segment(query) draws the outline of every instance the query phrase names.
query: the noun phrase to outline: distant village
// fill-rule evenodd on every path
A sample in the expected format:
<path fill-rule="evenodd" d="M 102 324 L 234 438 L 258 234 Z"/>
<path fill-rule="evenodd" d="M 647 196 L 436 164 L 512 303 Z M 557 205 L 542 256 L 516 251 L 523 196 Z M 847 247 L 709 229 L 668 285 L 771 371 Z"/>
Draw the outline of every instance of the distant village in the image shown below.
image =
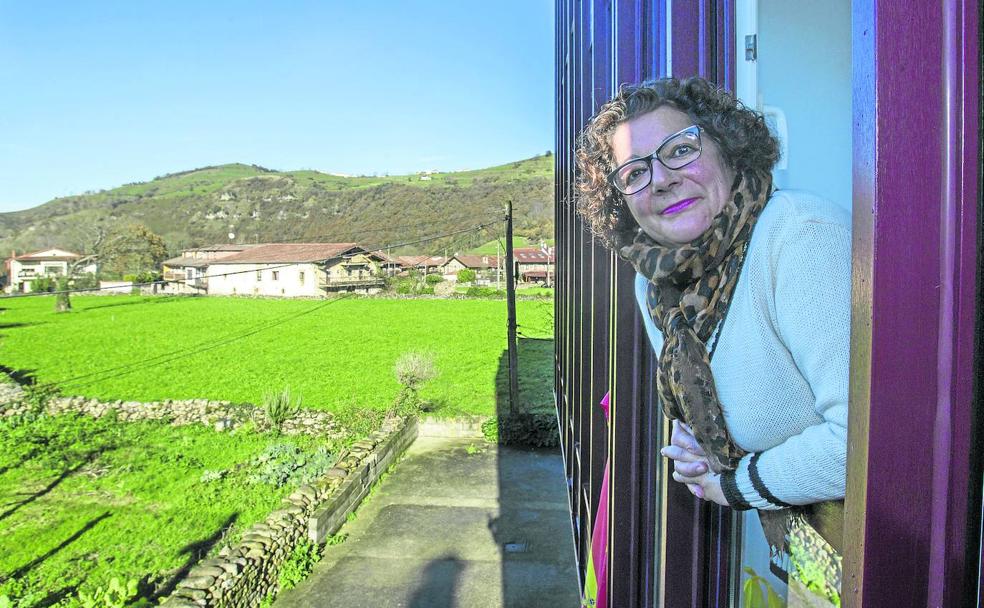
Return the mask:
<path fill-rule="evenodd" d="M 131 293 L 136 286 L 145 292 L 169 294 L 282 297 L 320 297 L 340 292 L 368 294 L 378 293 L 386 287 L 387 277 L 436 276 L 451 284 L 457 283 L 460 277 L 468 277 L 470 285 L 483 286 L 505 285 L 505 256 L 472 254 L 444 256 L 392 256 L 366 249 L 356 243 L 265 243 L 244 245 L 220 244 L 183 250 L 179 256 L 163 261 L 157 280 L 138 285 L 134 280 L 100 281 L 93 291 L 97 293 Z M 29 293 L 38 285 L 37 279 L 81 278 L 99 276 L 99 259 L 59 248 L 51 248 L 18 255 L 14 252 L 4 262 L 2 282 L 4 293 Z M 555 274 L 554 247 L 514 248 L 513 272 L 519 285 L 552 286 Z"/>

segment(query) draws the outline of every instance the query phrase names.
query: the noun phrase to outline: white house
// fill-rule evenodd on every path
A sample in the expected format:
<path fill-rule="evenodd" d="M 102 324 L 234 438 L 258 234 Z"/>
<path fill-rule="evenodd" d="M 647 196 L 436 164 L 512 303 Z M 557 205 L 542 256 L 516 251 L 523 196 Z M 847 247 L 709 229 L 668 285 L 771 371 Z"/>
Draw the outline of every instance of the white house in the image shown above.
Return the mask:
<path fill-rule="evenodd" d="M 181 255 L 163 262 L 163 280 L 168 281 L 163 288 L 163 293 L 192 294 L 206 294 L 206 284 L 205 278 L 208 266 L 216 260 L 225 258 L 242 252 L 257 245 L 218 244 L 199 248 L 184 250 Z"/>
<path fill-rule="evenodd" d="M 209 295 L 244 295 L 290 297 L 319 297 L 335 292 L 376 293 L 384 287 L 384 281 L 380 275 L 380 263 L 384 260 L 354 243 L 275 243 L 256 245 L 241 252 L 214 260 L 207 266 L 202 282 Z"/>
<path fill-rule="evenodd" d="M 19 292 L 26 293 L 31 291 L 31 281 L 40 277 L 58 277 L 67 275 L 74 265 L 74 276 L 97 272 L 97 265 L 94 258 L 83 259 L 83 255 L 57 248 L 51 248 L 19 256 L 13 255 L 6 262 L 8 281 L 6 288 L 7 293 Z"/>

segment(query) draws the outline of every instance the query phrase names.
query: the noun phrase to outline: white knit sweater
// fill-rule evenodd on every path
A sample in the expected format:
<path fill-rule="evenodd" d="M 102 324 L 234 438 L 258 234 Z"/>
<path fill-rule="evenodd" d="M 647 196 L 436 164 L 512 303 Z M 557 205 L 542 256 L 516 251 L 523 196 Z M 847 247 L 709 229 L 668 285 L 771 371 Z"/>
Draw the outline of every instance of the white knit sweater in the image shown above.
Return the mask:
<path fill-rule="evenodd" d="M 778 508 L 757 491 L 749 475 L 749 461 L 758 452 L 757 468 L 762 484 L 777 500 L 794 505 L 844 498 L 845 488 L 848 405 L 851 274 L 850 219 L 846 211 L 829 201 L 805 192 L 777 191 L 766 205 L 754 230 L 742 272 L 710 366 L 728 427 L 735 442 L 750 453 L 742 459 L 734 480 L 746 501 L 759 510 Z M 636 295 L 652 346 L 658 356 L 664 337 L 654 325 L 646 304 L 647 278 L 637 275 Z"/>

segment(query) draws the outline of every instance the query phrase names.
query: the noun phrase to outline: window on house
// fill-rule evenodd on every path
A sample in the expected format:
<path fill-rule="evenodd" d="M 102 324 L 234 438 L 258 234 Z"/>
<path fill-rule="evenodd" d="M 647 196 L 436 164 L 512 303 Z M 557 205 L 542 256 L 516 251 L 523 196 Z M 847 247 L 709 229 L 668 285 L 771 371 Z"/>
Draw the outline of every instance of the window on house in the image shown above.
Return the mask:
<path fill-rule="evenodd" d="M 299 283 L 303 285 L 305 281 L 305 273 L 304 271 L 300 271 L 299 274 Z"/>
<path fill-rule="evenodd" d="M 278 281 L 279 279 L 279 271 L 272 271 L 272 280 L 274 281 Z"/>
<path fill-rule="evenodd" d="M 256 281 L 258 282 L 262 281 L 262 272 L 261 270 L 257 270 L 256 273 Z"/>

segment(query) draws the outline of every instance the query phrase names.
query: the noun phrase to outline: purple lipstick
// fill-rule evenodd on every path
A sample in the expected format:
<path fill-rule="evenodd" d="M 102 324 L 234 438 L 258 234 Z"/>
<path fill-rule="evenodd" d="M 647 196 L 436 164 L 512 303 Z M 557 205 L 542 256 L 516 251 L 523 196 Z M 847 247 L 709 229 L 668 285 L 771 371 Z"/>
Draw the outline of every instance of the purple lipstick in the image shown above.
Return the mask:
<path fill-rule="evenodd" d="M 687 208 L 697 201 L 697 198 L 689 198 L 680 201 L 668 207 L 659 213 L 662 215 L 668 215 L 676 213 L 683 210 Z"/>

